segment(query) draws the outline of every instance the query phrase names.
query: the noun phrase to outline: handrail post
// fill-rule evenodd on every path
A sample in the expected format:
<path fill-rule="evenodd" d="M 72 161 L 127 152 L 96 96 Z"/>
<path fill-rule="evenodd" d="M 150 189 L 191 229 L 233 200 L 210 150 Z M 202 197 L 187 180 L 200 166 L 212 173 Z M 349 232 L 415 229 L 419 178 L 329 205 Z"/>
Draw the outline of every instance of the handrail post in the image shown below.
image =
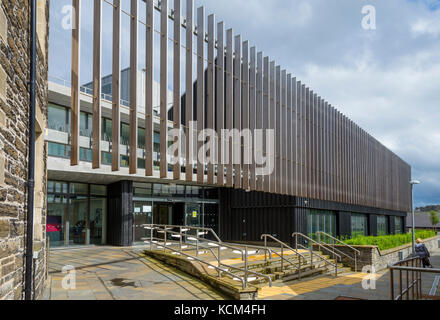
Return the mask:
<path fill-rule="evenodd" d="M 411 272 L 411 280 L 412 284 L 411 289 L 412 300 L 416 300 L 413 298 L 415 298 L 414 291 L 415 281 L 414 264 L 414 260 L 411 260 L 411 266 L 413 269 Z"/>
<path fill-rule="evenodd" d="M 410 271 L 406 270 L 406 288 L 407 286 L 406 290 L 407 288 L 406 297 L 407 299 L 405 300 L 409 300 L 409 288 L 410 290 L 409 285 L 409 272 Z M 407 260 L 406 265 L 408 267 L 409 267 L 409 263 Z"/>
<path fill-rule="evenodd" d="M 403 286 L 402 281 L 403 283 L 402 278 L 402 270 L 399 269 L 399 300 L 403 300 L 403 294 L 402 296 L 403 291 L 402 284 Z"/>
<path fill-rule="evenodd" d="M 199 239 L 199 229 L 196 229 L 196 257 L 198 257 L 199 253 L 199 242 L 198 237 Z"/>
<path fill-rule="evenodd" d="M 247 287 L 248 281 L 248 248 L 249 247 L 245 246 L 245 287 Z"/>
<path fill-rule="evenodd" d="M 357 254 L 355 251 L 355 272 L 357 272 Z"/>
<path fill-rule="evenodd" d="M 179 230 L 180 230 L 179 234 L 180 236 L 179 241 L 180 253 L 182 253 L 182 237 L 183 239 L 182 227 L 180 227 Z"/>
<path fill-rule="evenodd" d="M 164 253 L 166 252 L 166 248 L 167 234 L 167 230 L 165 226 L 164 231 Z"/>
<path fill-rule="evenodd" d="M 335 259 L 335 242 L 333 238 L 332 241 L 333 246 L 332 244 L 333 256 L 334 261 Z M 337 263 L 337 258 L 336 261 Z"/>
<path fill-rule="evenodd" d="M 391 266 L 390 271 L 390 288 L 391 296 L 391 300 L 395 300 L 394 297 L 394 270 Z"/>
<path fill-rule="evenodd" d="M 301 280 L 301 261 L 302 257 L 300 255 L 299 257 L 299 261 L 298 276 L 299 280 Z"/>
<path fill-rule="evenodd" d="M 265 252 L 265 262 L 267 265 L 267 237 L 265 234 L 264 238 Z"/>
<path fill-rule="evenodd" d="M 218 267 L 221 268 L 221 244 L 219 241 L 218 252 Z M 218 271 L 219 279 L 222 275 L 222 272 L 220 268 Z"/>
<path fill-rule="evenodd" d="M 285 271 L 284 270 L 284 247 L 282 242 L 281 244 L 281 272 Z"/>
<path fill-rule="evenodd" d="M 150 251 L 152 251 L 153 237 L 153 228 L 151 225 L 150 232 Z"/>

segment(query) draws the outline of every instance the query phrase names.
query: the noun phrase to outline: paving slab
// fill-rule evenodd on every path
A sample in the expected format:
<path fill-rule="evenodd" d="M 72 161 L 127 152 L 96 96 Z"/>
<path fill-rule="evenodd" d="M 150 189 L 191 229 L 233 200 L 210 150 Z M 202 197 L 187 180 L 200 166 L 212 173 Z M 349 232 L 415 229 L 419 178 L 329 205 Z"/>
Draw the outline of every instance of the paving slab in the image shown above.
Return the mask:
<path fill-rule="evenodd" d="M 42 299 L 51 300 L 223 300 L 225 297 L 215 291 L 209 286 L 191 276 L 162 264 L 158 261 L 142 255 L 142 247 L 125 248 L 107 247 L 89 247 L 59 250 L 50 251 L 48 284 Z M 66 276 L 72 277 L 73 273 L 63 273 L 64 266 L 74 266 L 76 289 L 63 289 L 62 283 Z"/>

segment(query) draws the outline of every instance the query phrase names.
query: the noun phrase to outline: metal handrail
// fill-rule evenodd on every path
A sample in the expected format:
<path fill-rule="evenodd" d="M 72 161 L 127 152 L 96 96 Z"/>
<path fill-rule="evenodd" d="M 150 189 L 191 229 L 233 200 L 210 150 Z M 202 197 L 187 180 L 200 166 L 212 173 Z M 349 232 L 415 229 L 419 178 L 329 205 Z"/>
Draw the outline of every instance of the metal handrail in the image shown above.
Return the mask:
<path fill-rule="evenodd" d="M 264 233 L 261 237 L 262 240 L 264 238 L 265 247 L 267 248 L 267 238 L 271 239 L 272 240 L 281 245 L 281 254 L 269 248 L 270 252 L 275 254 L 281 258 L 281 271 L 285 270 L 284 269 L 284 265 L 283 261 L 285 261 L 296 267 L 297 265 L 298 276 L 300 280 L 301 278 L 301 258 L 305 259 L 304 260 L 304 264 L 307 261 L 305 256 L 301 254 L 298 250 L 294 249 L 285 243 L 283 242 L 271 235 L 265 234 Z M 298 265 L 294 264 L 293 262 L 286 258 L 284 258 L 284 247 L 291 250 L 292 251 L 298 256 L 299 256 L 298 261 L 299 261 Z M 265 260 L 267 263 L 266 253 L 265 255 Z M 271 259 L 271 256 L 268 258 Z"/>
<path fill-rule="evenodd" d="M 411 257 L 406 259 L 399 261 L 389 266 L 390 272 L 390 291 L 392 300 L 404 300 L 405 297 L 407 301 L 408 300 L 419 300 L 423 298 L 433 298 L 422 294 L 422 273 L 427 273 L 440 274 L 440 269 L 427 269 L 421 267 L 422 263 L 422 259 L 419 257 Z M 399 294 L 395 297 L 394 279 L 395 281 L 394 271 L 398 271 L 398 275 L 399 283 L 398 287 L 399 289 Z M 406 273 L 406 281 L 404 281 L 403 277 L 403 273 Z M 404 282 L 406 282 L 406 288 L 402 287 Z"/>
<path fill-rule="evenodd" d="M 324 248 L 326 244 L 328 246 L 332 249 L 328 251 L 334 250 L 333 251 L 333 255 L 335 251 L 336 251 L 340 254 L 354 261 L 355 265 L 355 271 L 357 271 L 357 258 L 358 254 L 360 257 L 360 251 L 336 238 L 331 235 L 321 231 L 315 232 L 318 236 L 318 242 L 323 244 Z M 353 257 L 347 254 L 336 248 L 335 247 L 335 241 L 336 241 L 342 245 L 354 251 L 354 255 Z M 328 237 L 333 240 L 333 244 L 331 245 L 321 241 L 321 235 Z"/>
<path fill-rule="evenodd" d="M 224 273 L 228 274 L 234 278 L 236 278 L 240 280 L 241 281 L 243 290 L 245 290 L 247 285 L 246 281 L 244 278 L 237 275 L 227 270 L 221 269 L 221 265 L 217 266 L 216 266 L 197 257 L 195 257 L 180 251 L 172 248 L 168 248 L 168 250 L 175 252 L 192 259 L 198 262 L 206 265 L 215 269 L 219 271 L 219 273 Z"/>
<path fill-rule="evenodd" d="M 347 247 L 348 247 L 354 251 L 359 255 L 362 253 L 357 249 L 352 246 L 347 244 L 333 236 L 330 235 L 330 234 L 320 231 L 319 231 L 315 233 L 322 234 L 330 238 Z"/>
<path fill-rule="evenodd" d="M 218 236 L 212 228 L 195 227 L 185 226 L 168 225 L 148 224 L 140 225 L 145 228 L 148 227 L 162 227 L 168 229 L 179 228 L 193 230 L 206 231 L 211 232 L 213 236 L 217 239 L 217 241 L 196 237 L 200 240 L 206 241 L 217 244 L 221 244 L 223 246 L 228 247 L 233 250 L 242 251 L 243 255 L 245 250 L 240 248 L 241 247 L 267 251 L 270 251 L 270 249 L 261 246 L 251 245 L 246 245 L 228 242 L 223 242 Z M 188 234 L 184 234 L 184 236 L 195 237 L 192 235 Z"/>
<path fill-rule="evenodd" d="M 199 251 L 199 247 L 210 251 L 217 261 L 219 268 L 216 268 L 221 278 L 221 273 L 225 271 L 219 267 L 222 266 L 244 272 L 245 275 L 244 280 L 244 288 L 247 287 L 248 281 L 248 274 L 253 274 L 259 277 L 266 278 L 269 282 L 269 286 L 272 286 L 272 280 L 270 276 L 249 270 L 248 257 L 248 248 L 252 247 L 254 248 L 267 250 L 266 248 L 251 246 L 245 246 L 245 250 L 227 243 L 222 242 L 213 230 L 211 228 L 179 226 L 173 225 L 163 225 L 147 224 L 142 226 L 151 231 L 149 241 L 150 239 L 150 250 L 152 250 L 153 243 L 153 239 L 163 240 L 163 246 L 164 250 L 168 249 L 175 252 L 182 254 L 189 257 L 194 258 L 193 256 L 184 253 L 182 249 L 184 237 L 196 239 L 196 245 L 185 241 L 185 245 L 196 247 L 196 257 L 198 257 Z M 225 264 L 221 262 L 221 251 L 224 247 L 235 251 L 239 251 L 242 255 L 242 260 L 245 261 L 245 268 L 234 267 Z M 179 242 L 175 244 L 179 244 L 179 250 L 171 248 L 167 245 L 167 235 L 179 235 Z M 211 240 L 199 237 L 200 231 L 205 232 L 211 232 L 216 239 L 220 240 L 220 241 Z M 218 255 L 216 255 L 212 249 L 207 247 L 203 246 L 203 241 L 213 244 L 218 247 Z M 163 239 L 153 237 L 153 230 L 157 230 L 164 233 Z M 197 232 L 195 236 L 186 232 L 194 229 Z M 176 228 L 180 230 L 178 232 L 170 230 Z M 194 260 L 200 261 L 200 259 L 198 258 Z M 233 276 L 240 278 L 239 276 L 235 275 Z M 202 244 L 198 242 L 202 240 Z M 185 229 L 185 231 L 181 230 Z"/>
<path fill-rule="evenodd" d="M 335 275 L 337 278 L 338 271 L 337 262 L 333 263 L 321 255 L 313 252 L 313 245 L 309 248 L 306 247 L 300 244 L 298 244 L 298 236 L 301 236 L 306 239 L 318 245 L 320 244 L 316 242 L 316 241 L 307 236 L 303 234 L 298 232 L 294 232 L 291 236 L 295 238 L 295 244 L 298 249 L 298 245 L 304 248 L 305 249 L 310 251 L 311 259 L 311 264 L 313 267 L 313 255 L 315 255 L 323 261 L 332 266 L 335 268 Z"/>

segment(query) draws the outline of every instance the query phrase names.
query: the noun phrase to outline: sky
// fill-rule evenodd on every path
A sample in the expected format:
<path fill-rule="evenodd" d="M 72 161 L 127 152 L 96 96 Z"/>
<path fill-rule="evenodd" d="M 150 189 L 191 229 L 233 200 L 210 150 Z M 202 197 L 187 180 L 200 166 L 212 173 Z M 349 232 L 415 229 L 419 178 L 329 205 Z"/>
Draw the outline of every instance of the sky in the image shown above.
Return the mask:
<path fill-rule="evenodd" d="M 224 21 L 227 28 L 233 28 L 235 34 L 239 34 L 282 66 L 412 166 L 413 178 L 423 182 L 415 188 L 415 205 L 440 204 L 440 16 L 440 0 L 220 0 L 195 0 L 195 7 L 205 6 L 207 15 L 215 12 L 217 22 Z M 51 76 L 70 80 L 70 31 L 62 29 L 61 22 L 65 15 L 62 9 L 70 0 L 51 1 L 49 71 Z M 93 0 L 82 0 L 83 5 L 82 16 L 81 83 L 91 82 Z M 103 3 L 103 74 L 111 74 L 111 7 Z M 365 16 L 362 12 L 363 6 L 374 6 L 376 13 L 376 30 L 364 29 L 362 23 Z M 127 49 L 122 56 L 122 66 L 128 67 L 129 30 L 128 17 L 123 17 L 122 47 Z M 142 42 L 145 37 L 144 25 L 140 24 L 139 40 L 139 69 L 143 69 L 145 52 Z M 140 2 L 140 19 L 145 21 L 144 4 Z M 130 5 L 128 0 L 123 0 L 125 9 L 129 11 Z"/>

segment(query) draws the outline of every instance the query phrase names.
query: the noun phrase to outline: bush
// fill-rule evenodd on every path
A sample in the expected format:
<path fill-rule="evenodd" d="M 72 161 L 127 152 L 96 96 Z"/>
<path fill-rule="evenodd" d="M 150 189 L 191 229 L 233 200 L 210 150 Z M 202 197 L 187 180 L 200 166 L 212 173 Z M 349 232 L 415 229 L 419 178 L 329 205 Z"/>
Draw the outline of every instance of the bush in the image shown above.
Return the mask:
<path fill-rule="evenodd" d="M 382 236 L 376 236 L 378 237 L 371 236 L 367 237 L 363 236 L 358 237 L 343 241 L 347 244 L 352 245 L 363 245 L 378 246 L 380 250 L 386 250 L 408 244 L 412 243 L 412 233 L 404 234 Z M 416 238 L 427 239 L 436 236 L 436 232 L 429 230 L 417 230 L 416 233 Z"/>

